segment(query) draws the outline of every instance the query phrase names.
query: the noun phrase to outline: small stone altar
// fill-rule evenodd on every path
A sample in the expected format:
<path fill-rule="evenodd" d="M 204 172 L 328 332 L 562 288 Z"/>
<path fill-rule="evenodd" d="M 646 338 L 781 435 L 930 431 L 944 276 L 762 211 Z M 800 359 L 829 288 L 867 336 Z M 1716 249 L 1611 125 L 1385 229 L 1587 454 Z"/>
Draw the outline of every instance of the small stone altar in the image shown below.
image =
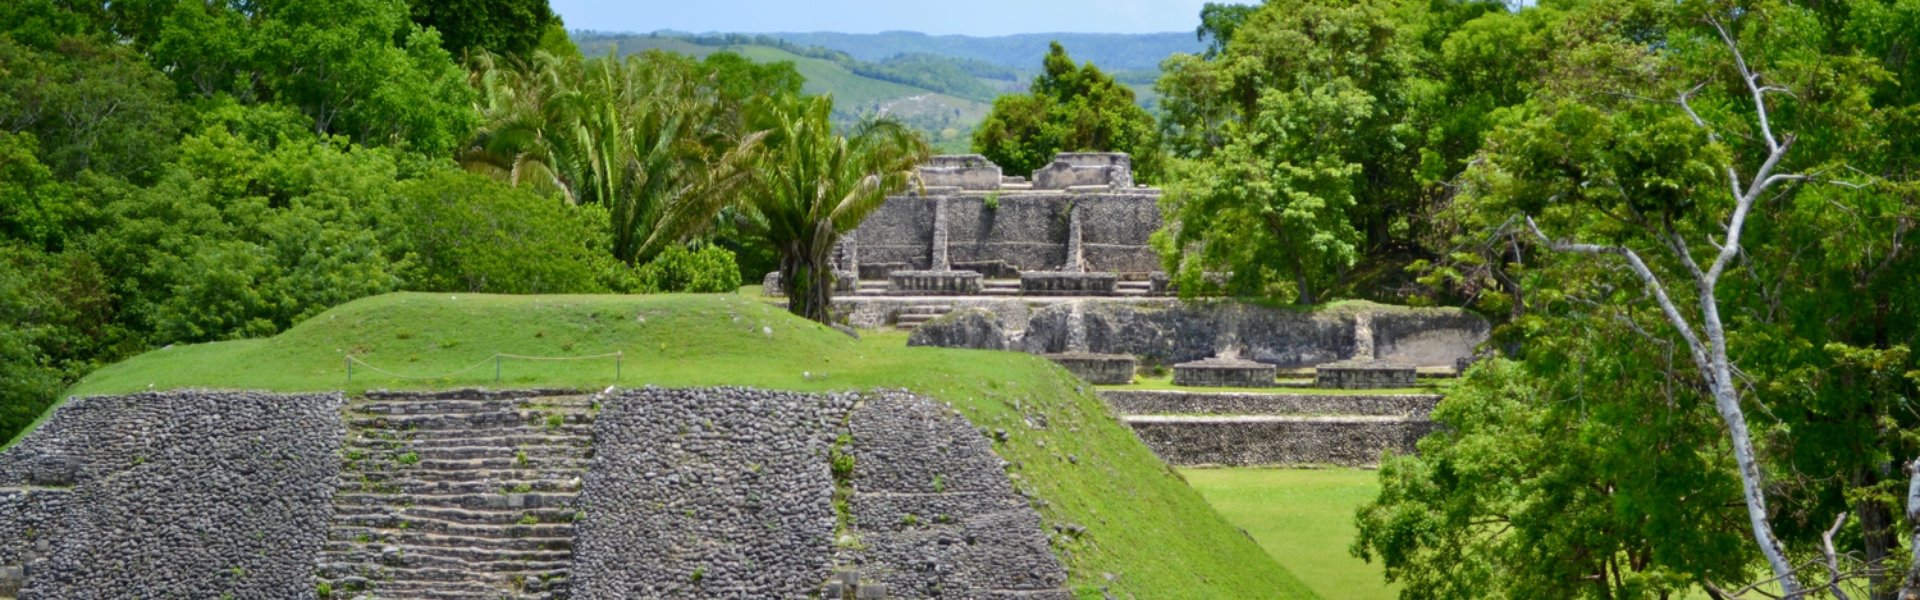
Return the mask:
<path fill-rule="evenodd" d="M 1243 387 L 1248 388 L 1273 387 L 1276 383 L 1277 368 L 1273 365 L 1239 358 L 1238 352 L 1223 352 L 1217 356 L 1175 365 L 1173 379 L 1174 385 L 1197 387 Z"/>
<path fill-rule="evenodd" d="M 1376 389 L 1410 387 L 1416 385 L 1416 368 L 1410 365 L 1370 360 L 1351 360 L 1323 364 L 1316 367 L 1316 386 L 1321 388 L 1342 389 Z"/>

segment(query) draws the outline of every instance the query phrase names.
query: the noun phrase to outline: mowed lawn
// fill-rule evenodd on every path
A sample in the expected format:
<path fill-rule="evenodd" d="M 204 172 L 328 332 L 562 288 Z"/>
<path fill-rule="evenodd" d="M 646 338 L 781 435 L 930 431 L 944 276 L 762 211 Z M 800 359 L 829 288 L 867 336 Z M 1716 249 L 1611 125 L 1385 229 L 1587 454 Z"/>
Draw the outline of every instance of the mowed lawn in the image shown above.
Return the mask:
<path fill-rule="evenodd" d="M 1396 598 L 1397 587 L 1385 585 L 1379 562 L 1367 563 L 1347 553 L 1356 533 L 1353 520 L 1355 509 L 1378 493 L 1377 472 L 1369 470 L 1345 469 L 1202 468 L 1180 470 L 1185 479 L 1228 521 L 1245 530 L 1279 563 L 1321 597 L 1366 600 Z"/>

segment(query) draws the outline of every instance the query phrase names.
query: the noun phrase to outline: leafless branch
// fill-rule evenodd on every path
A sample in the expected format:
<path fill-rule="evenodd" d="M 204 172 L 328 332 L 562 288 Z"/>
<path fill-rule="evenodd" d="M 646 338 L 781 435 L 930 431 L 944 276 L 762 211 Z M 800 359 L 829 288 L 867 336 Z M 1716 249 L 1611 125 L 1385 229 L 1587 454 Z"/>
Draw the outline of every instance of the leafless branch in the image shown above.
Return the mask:
<path fill-rule="evenodd" d="M 1822 537 L 1822 549 L 1829 575 L 1829 581 L 1827 586 L 1838 600 L 1851 600 L 1851 598 L 1839 585 L 1842 575 L 1839 565 L 1838 557 L 1833 542 L 1833 537 L 1845 523 L 1847 516 L 1847 512 L 1841 512 L 1832 527 L 1825 531 Z"/>

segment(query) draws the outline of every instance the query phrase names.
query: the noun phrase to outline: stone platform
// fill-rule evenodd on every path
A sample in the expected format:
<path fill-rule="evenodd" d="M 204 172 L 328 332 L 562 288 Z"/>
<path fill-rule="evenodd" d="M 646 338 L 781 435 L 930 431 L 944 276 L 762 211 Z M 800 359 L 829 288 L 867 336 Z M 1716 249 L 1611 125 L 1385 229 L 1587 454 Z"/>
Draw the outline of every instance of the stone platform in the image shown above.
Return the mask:
<path fill-rule="evenodd" d="M 1316 366 L 1315 383 L 1316 387 L 1330 389 L 1376 389 L 1409 387 L 1416 384 L 1417 371 L 1414 366 L 1380 361 L 1341 361 Z"/>
<path fill-rule="evenodd" d="M 1215 416 L 1165 415 L 1124 416 L 1124 420 L 1146 444 L 1170 464 L 1185 466 L 1214 465 L 1239 466 L 1302 465 L 1377 466 L 1383 450 L 1412 454 L 1416 441 L 1433 430 L 1435 424 L 1424 419 L 1386 416 L 1223 415 Z"/>
<path fill-rule="evenodd" d="M 1044 355 L 1046 358 L 1060 365 L 1081 379 L 1093 384 L 1108 385 L 1124 385 L 1132 382 L 1137 364 L 1136 359 L 1130 355 L 1074 353 Z"/>
<path fill-rule="evenodd" d="M 1117 273 L 1031 272 L 1020 274 L 1020 292 L 1025 295 L 1038 296 L 1110 296 L 1116 293 L 1119 280 Z"/>
<path fill-rule="evenodd" d="M 1274 387 L 1277 368 L 1270 364 L 1236 358 L 1215 357 L 1174 365 L 1173 381 L 1175 385 L 1197 387 L 1243 387 L 1247 388 Z"/>

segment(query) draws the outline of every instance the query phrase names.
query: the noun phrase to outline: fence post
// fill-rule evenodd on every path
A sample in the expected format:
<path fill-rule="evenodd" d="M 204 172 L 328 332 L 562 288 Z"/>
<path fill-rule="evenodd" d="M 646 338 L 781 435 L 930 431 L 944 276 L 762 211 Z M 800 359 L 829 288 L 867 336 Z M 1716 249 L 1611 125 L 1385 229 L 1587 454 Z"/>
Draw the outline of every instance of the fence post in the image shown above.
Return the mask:
<path fill-rule="evenodd" d="M 501 379 L 501 364 L 500 355 L 497 354 L 493 356 L 496 368 L 496 375 L 495 382 L 498 383 Z"/>
<path fill-rule="evenodd" d="M 351 355 L 345 355 L 345 361 L 346 373 L 348 382 L 351 382 L 352 378 L 352 359 Z"/>
<path fill-rule="evenodd" d="M 621 373 L 622 361 L 624 353 L 623 351 L 616 351 L 616 382 L 620 381 L 621 377 Z"/>

